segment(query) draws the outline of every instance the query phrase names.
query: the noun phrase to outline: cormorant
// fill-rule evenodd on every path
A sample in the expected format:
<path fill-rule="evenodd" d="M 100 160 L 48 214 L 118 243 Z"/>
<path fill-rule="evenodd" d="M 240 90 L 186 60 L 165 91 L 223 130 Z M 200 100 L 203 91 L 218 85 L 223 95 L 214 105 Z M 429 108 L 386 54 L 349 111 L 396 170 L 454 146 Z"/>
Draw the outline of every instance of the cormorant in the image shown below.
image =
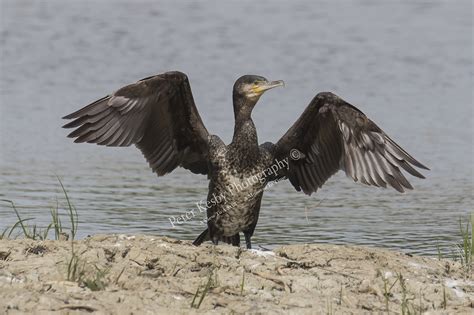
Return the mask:
<path fill-rule="evenodd" d="M 98 100 L 63 118 L 75 119 L 62 127 L 77 128 L 68 135 L 77 142 L 86 142 L 109 146 L 129 146 L 133 143 L 140 149 L 153 171 L 160 177 L 180 166 L 197 174 L 206 174 L 210 181 L 206 206 L 209 227 L 197 237 L 193 244 L 198 245 L 210 239 L 216 246 L 220 240 L 236 246 L 240 245 L 240 231 L 244 234 L 247 248 L 251 248 L 251 239 L 257 223 L 264 188 L 269 182 L 287 178 L 296 190 L 309 195 L 317 190 L 337 171 L 342 170 L 356 182 L 379 187 L 390 186 L 400 192 L 413 188 L 402 173 L 401 169 L 416 177 L 425 178 L 414 167 L 429 170 L 399 146 L 381 129 L 357 108 L 330 92 L 324 92 L 316 95 L 299 118 L 275 145 L 269 142 L 259 145 L 255 126 L 251 117 L 252 110 L 263 93 L 268 90 L 283 85 L 283 81 L 269 81 L 262 76 L 244 75 L 235 82 L 233 89 L 233 102 L 235 121 L 233 140 L 228 146 L 217 136 L 209 134 L 203 123 L 195 105 L 187 76 L 180 72 L 168 72 L 146 78 L 121 88 L 114 93 Z"/>

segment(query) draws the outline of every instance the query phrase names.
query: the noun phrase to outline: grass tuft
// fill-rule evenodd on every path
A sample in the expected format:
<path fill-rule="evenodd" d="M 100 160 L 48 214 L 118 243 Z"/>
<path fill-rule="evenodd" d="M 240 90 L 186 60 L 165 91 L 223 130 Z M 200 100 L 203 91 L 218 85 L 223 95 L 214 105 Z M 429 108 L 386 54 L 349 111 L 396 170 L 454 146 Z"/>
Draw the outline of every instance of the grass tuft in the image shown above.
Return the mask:
<path fill-rule="evenodd" d="M 385 307 L 386 311 L 389 315 L 390 312 L 389 307 L 389 300 L 393 295 L 391 292 L 392 289 L 399 279 L 397 278 L 390 286 L 389 288 L 388 283 L 389 285 L 388 279 L 384 275 L 382 279 L 384 283 L 384 294 L 383 292 L 385 303 Z"/>
<path fill-rule="evenodd" d="M 9 203 L 14 211 L 18 219 L 18 220 L 12 227 L 7 237 L 9 238 L 15 229 L 19 226 L 21 227 L 23 234 L 26 238 L 35 239 L 35 235 L 31 235 L 30 229 L 23 223 L 27 221 L 34 219 L 32 218 L 22 219 L 13 201 L 4 199 L 1 200 L 1 201 Z"/>
<path fill-rule="evenodd" d="M 198 287 L 191 303 L 191 308 L 194 308 L 199 309 L 205 297 L 215 281 L 213 278 L 214 274 L 214 270 L 212 268 L 208 276 L 207 283 L 204 285 L 199 285 Z M 197 304 L 195 303 L 197 298 L 200 294 L 199 302 L 198 300 Z M 201 287 L 203 287 L 203 291 L 201 293 Z"/>
<path fill-rule="evenodd" d="M 60 178 L 58 177 L 57 177 L 68 205 L 68 209 L 67 209 L 71 225 L 70 236 L 71 234 L 71 240 L 74 240 L 75 237 L 77 232 L 78 224 L 78 216 L 77 211 L 75 207 L 71 202 L 67 192 Z"/>
<path fill-rule="evenodd" d="M 69 281 L 81 283 L 85 274 L 85 262 L 82 261 L 78 255 L 74 252 L 74 248 L 72 244 L 72 254 L 67 267 L 67 278 L 66 276 L 67 281 Z"/>
<path fill-rule="evenodd" d="M 402 296 L 401 305 L 401 309 L 402 315 L 409 315 L 414 314 L 416 313 L 413 308 L 414 307 L 410 308 L 409 302 L 414 300 L 415 298 L 414 296 L 410 297 L 409 298 L 409 293 L 406 286 L 406 280 L 401 273 L 399 273 L 397 278 L 402 292 L 401 291 Z"/>
<path fill-rule="evenodd" d="M 75 242 L 71 241 L 71 257 L 68 262 L 67 269 L 67 273 L 66 277 L 67 281 L 75 282 L 82 286 L 89 288 L 92 291 L 98 291 L 103 290 L 107 287 L 108 282 L 106 277 L 109 271 L 108 269 L 100 269 L 97 265 L 93 265 L 95 269 L 93 272 L 87 269 L 90 265 L 77 254 L 74 249 L 74 243 Z M 119 276 L 116 280 L 117 282 L 121 275 L 123 271 L 123 269 Z M 88 277 L 91 273 L 94 275 L 92 277 Z"/>
<path fill-rule="evenodd" d="M 20 228 L 20 234 L 15 237 L 22 236 L 25 238 L 35 240 L 44 240 L 48 239 L 51 230 L 54 230 L 54 239 L 58 240 L 65 237 L 69 239 L 69 236 L 63 232 L 63 227 L 59 213 L 59 203 L 56 201 L 56 207 L 52 208 L 50 212 L 51 218 L 51 222 L 43 229 L 38 228 L 37 224 L 29 225 L 26 222 L 35 219 L 33 218 L 22 218 L 18 209 L 13 201 L 5 199 L 0 199 L 0 201 L 9 203 L 11 206 L 18 220 L 11 228 L 7 227 L 0 235 L 0 239 L 11 238 L 13 233 Z M 67 203 L 66 213 L 69 217 L 71 226 L 70 229 L 70 238 L 73 240 L 76 236 L 78 224 L 78 216 L 76 208 L 74 207 L 64 186 L 58 176 L 58 180 Z"/>
<path fill-rule="evenodd" d="M 84 286 L 88 288 L 92 291 L 98 291 L 103 290 L 105 289 L 107 285 L 107 281 L 106 276 L 109 271 L 109 269 L 101 269 L 95 265 L 94 266 L 96 270 L 96 271 L 93 278 L 87 279 L 85 279 L 81 282 L 85 285 Z"/>
<path fill-rule="evenodd" d="M 460 262 L 466 274 L 470 278 L 472 269 L 474 252 L 474 232 L 473 234 L 474 226 L 474 211 L 470 216 L 470 220 L 464 226 L 461 218 L 459 221 L 459 226 L 461 238 L 461 243 L 456 245 L 456 257 Z"/>

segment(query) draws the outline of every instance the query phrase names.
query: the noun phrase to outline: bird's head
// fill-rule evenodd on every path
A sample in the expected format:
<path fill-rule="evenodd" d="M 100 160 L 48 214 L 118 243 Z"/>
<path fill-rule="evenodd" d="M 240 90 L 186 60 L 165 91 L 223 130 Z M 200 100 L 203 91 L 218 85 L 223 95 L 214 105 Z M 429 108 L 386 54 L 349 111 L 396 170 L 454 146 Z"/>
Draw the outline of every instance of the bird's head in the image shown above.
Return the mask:
<path fill-rule="evenodd" d="M 282 80 L 274 81 L 269 81 L 265 78 L 261 76 L 253 75 L 244 75 L 237 80 L 234 85 L 233 90 L 234 110 L 236 113 L 242 111 L 251 111 L 259 99 L 262 94 L 266 91 L 275 87 L 284 86 L 284 82 Z"/>

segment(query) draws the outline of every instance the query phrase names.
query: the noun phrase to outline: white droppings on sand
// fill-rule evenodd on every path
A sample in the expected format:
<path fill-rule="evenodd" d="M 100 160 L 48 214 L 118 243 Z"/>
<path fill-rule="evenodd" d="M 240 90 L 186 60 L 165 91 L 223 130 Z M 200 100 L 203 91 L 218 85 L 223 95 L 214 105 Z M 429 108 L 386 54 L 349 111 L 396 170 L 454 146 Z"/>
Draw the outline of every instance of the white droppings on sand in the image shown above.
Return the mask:
<path fill-rule="evenodd" d="M 466 294 L 456 287 L 461 284 L 459 282 L 459 281 L 452 279 L 446 279 L 445 281 L 445 285 L 449 288 L 455 293 L 457 297 L 462 298 L 465 296 L 465 295 Z"/>
<path fill-rule="evenodd" d="M 408 262 L 408 265 L 415 268 L 420 269 L 434 270 L 434 269 L 424 264 L 414 263 L 416 262 Z"/>
<path fill-rule="evenodd" d="M 135 238 L 135 236 L 134 235 L 130 236 L 124 234 L 120 234 L 119 236 L 118 234 L 118 238 L 121 240 L 134 240 Z"/>
<path fill-rule="evenodd" d="M 24 281 L 25 280 L 16 277 L 12 275 L 12 274 L 5 270 L 0 270 L 0 282 L 7 283 L 5 284 L 18 283 L 23 283 Z"/>
<path fill-rule="evenodd" d="M 250 267 L 252 270 L 255 269 L 261 265 L 261 263 L 255 263 L 257 264 L 250 265 Z"/>
<path fill-rule="evenodd" d="M 256 249 L 249 249 L 248 251 L 258 256 L 264 257 L 275 256 L 275 253 L 272 251 L 264 251 Z"/>
<path fill-rule="evenodd" d="M 424 268 L 425 267 L 420 264 L 412 262 L 409 262 L 408 265 L 414 267 L 418 269 Z"/>

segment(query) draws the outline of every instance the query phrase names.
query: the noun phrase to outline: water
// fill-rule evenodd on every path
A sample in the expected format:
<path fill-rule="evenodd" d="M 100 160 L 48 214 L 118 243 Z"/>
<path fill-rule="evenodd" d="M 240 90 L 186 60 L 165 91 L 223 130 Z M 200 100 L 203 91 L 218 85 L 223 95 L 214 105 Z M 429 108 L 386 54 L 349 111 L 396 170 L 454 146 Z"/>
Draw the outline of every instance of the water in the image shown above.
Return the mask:
<path fill-rule="evenodd" d="M 270 79 L 285 79 L 286 88 L 272 90 L 262 98 L 253 115 L 261 142 L 277 140 L 299 116 L 312 97 L 319 91 L 332 91 L 360 108 L 408 151 L 432 169 L 425 180 L 412 179 L 415 190 L 405 194 L 354 184 L 342 174 L 332 177 L 317 194 L 309 197 L 297 192 L 286 181 L 275 185 L 265 194 L 254 243 L 265 246 L 311 242 L 374 245 L 422 254 L 435 254 L 438 243 L 448 251 L 458 239 L 458 220 L 472 211 L 473 174 L 472 29 L 471 1 L 417 3 L 362 1 L 333 3 L 308 1 L 289 2 L 249 1 L 225 3 L 215 1 L 199 3 L 169 1 L 132 3 L 103 1 L 70 2 L 1 1 L 1 40 L 0 199 L 13 199 L 24 218 L 31 217 L 42 227 L 49 221 L 49 211 L 56 203 L 65 204 L 55 175 L 61 177 L 80 215 L 79 237 L 100 233 L 151 233 L 191 240 L 203 230 L 198 219 L 172 229 L 168 217 L 183 214 L 207 195 L 206 177 L 193 175 L 181 169 L 161 179 L 152 174 L 139 151 L 134 148 L 105 148 L 92 145 L 75 145 L 66 136 L 60 117 L 128 83 L 153 74 L 176 69 L 188 73 L 199 111 L 208 129 L 229 143 L 233 129 L 233 116 L 231 108 L 231 89 L 235 78 L 246 73 L 260 74 Z M 17 220 L 8 204 L 0 202 L 0 232 Z"/>

